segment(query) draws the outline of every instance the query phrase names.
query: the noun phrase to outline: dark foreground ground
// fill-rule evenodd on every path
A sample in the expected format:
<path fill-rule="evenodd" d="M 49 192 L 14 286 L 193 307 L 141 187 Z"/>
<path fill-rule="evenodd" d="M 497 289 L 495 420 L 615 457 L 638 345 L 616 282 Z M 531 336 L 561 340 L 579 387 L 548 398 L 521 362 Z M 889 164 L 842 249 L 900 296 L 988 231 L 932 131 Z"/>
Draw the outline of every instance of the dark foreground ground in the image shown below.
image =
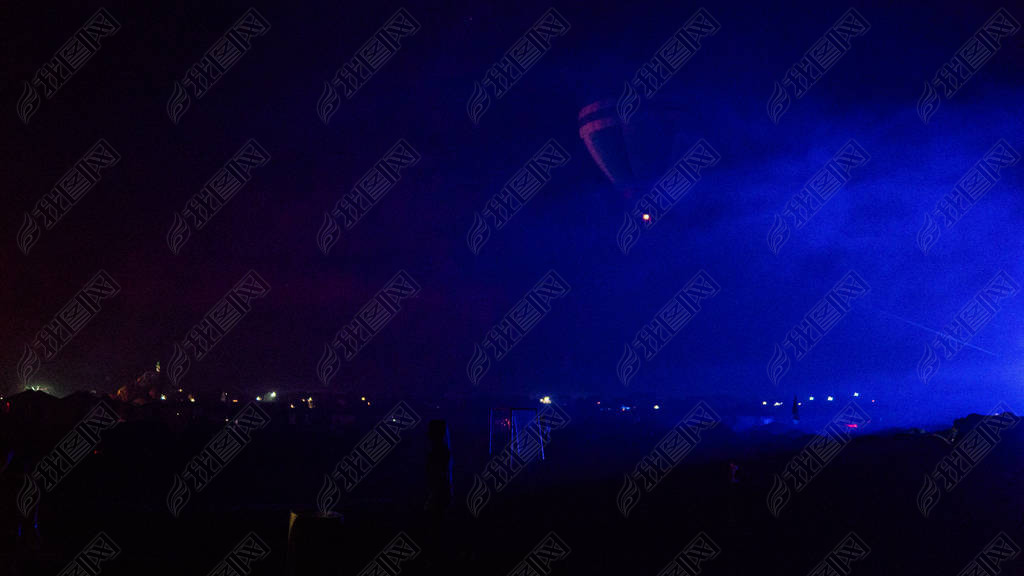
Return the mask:
<path fill-rule="evenodd" d="M 1013 544 L 1024 543 L 1024 426 L 1000 429 L 997 445 L 978 462 L 953 464 L 962 478 L 951 490 L 944 486 L 926 518 L 918 500 L 925 478 L 957 449 L 972 451 L 963 440 L 982 418 L 974 415 L 957 422 L 958 433 L 953 443 L 923 431 L 900 432 L 869 425 L 850 431 L 850 442 L 773 516 L 768 505 L 774 479 L 813 437 L 781 423 L 735 432 L 736 423 L 722 410 L 723 423 L 702 433 L 698 445 L 624 516 L 618 501 L 625 477 L 694 406 L 684 403 L 629 415 L 563 406 L 573 419 L 566 427 L 551 432 L 544 461 L 533 461 L 473 517 L 466 498 L 487 460 L 486 408 L 468 402 L 441 406 L 409 401 L 422 419 L 378 465 L 334 508 L 345 516 L 316 533 L 297 531 L 289 552 L 289 512 L 315 511 L 324 477 L 397 401 L 351 406 L 343 417 L 270 405 L 271 423 L 174 517 L 166 504 L 174 476 L 224 426 L 222 412 L 229 416 L 242 405 L 208 409 L 202 417 L 176 415 L 177 406 L 130 407 L 106 400 L 126 419 L 104 434 L 101 443 L 50 492 L 42 494 L 37 516 L 25 521 L 16 505 L 26 469 L 30 470 L 99 399 L 80 396 L 40 406 L 7 408 L 0 421 L 6 465 L 0 480 L 0 574 L 59 574 L 100 531 L 122 550 L 115 558 L 99 563 L 79 562 L 77 574 L 209 574 L 252 531 L 270 548 L 259 560 L 221 564 L 219 573 L 286 574 L 296 555 L 332 574 L 359 574 L 401 532 L 423 551 L 405 562 L 377 564 L 379 574 L 508 574 L 527 560 L 526 574 L 660 574 L 700 532 L 721 551 L 698 566 L 701 574 L 809 574 L 824 561 L 838 574 L 958 574 L 1002 532 Z M 441 520 L 425 513 L 428 420 L 447 418 L 454 462 L 454 500 Z M 978 574 L 1024 574 L 1024 558 L 1013 559 L 1013 546 L 1002 545 Z M 567 547 L 558 560 L 530 553 L 551 531 Z M 830 554 L 851 531 L 866 547 L 856 560 Z M 802 418 L 801 429 L 814 419 L 820 430 L 841 407 L 838 403 Z M 676 563 L 676 574 L 690 574 Z"/>

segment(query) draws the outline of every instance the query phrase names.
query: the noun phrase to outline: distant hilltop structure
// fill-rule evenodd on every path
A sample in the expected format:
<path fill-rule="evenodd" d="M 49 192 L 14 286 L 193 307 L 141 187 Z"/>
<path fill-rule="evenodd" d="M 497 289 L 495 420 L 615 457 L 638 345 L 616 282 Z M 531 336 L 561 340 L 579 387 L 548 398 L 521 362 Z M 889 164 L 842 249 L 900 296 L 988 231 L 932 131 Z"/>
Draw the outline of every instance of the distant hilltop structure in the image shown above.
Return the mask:
<path fill-rule="evenodd" d="M 161 400 L 165 398 L 167 379 L 161 372 L 160 361 L 155 364 L 154 369 L 146 371 L 132 382 L 122 386 L 116 391 L 115 396 L 119 401 L 139 405 Z"/>

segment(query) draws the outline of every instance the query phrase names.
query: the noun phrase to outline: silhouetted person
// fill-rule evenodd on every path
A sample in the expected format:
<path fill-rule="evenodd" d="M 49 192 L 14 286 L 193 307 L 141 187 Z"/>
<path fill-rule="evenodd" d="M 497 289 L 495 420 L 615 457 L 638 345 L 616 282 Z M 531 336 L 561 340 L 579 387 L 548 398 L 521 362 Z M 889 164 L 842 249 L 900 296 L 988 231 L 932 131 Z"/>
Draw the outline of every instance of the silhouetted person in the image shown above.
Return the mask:
<path fill-rule="evenodd" d="M 428 497 L 425 508 L 431 516 L 440 518 L 451 504 L 453 497 L 452 472 L 452 460 L 449 437 L 446 422 L 442 420 L 432 420 L 428 427 L 428 435 L 430 447 L 427 459 L 427 479 Z"/>
<path fill-rule="evenodd" d="M 428 426 L 429 449 L 426 465 L 426 475 L 428 495 L 424 508 L 426 513 L 427 533 L 426 559 L 432 568 L 436 568 L 436 563 L 443 562 L 447 555 L 446 538 L 442 526 L 447 511 L 453 500 L 452 469 L 453 465 L 447 423 L 443 420 L 431 420 Z"/>

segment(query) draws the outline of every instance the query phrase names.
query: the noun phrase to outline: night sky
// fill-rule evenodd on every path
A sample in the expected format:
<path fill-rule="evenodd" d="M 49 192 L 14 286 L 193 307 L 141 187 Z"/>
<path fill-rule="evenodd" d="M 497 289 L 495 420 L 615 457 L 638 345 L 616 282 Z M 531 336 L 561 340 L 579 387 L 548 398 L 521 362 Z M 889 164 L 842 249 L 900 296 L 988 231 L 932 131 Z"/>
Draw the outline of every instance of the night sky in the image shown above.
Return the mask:
<path fill-rule="evenodd" d="M 924 87 L 1003 3 L 915 3 L 703 5 L 721 26 L 652 98 L 642 97 L 627 144 L 638 185 L 629 192 L 608 182 L 579 135 L 578 111 L 598 99 L 618 100 L 624 85 L 702 5 L 646 3 L 625 8 L 561 1 L 437 7 L 432 3 L 335 5 L 183 2 L 159 8 L 124 2 L 58 7 L 24 5 L 4 15 L 2 218 L 0 372 L 7 394 L 22 389 L 17 367 L 25 346 L 101 268 L 121 286 L 86 326 L 30 379 L 64 394 L 78 388 L 110 391 L 173 355 L 174 346 L 251 269 L 271 288 L 201 361 L 194 359 L 181 385 L 199 391 L 320 390 L 317 367 L 326 343 L 401 270 L 421 288 L 331 381 L 329 387 L 402 395 L 581 394 L 730 395 L 753 402 L 813 393 L 853 393 L 955 414 L 1024 404 L 1021 381 L 1024 340 L 1024 295 L 1006 296 L 991 319 L 925 383 L 918 377 L 918 364 L 935 335 L 999 273 L 1024 283 L 1023 166 L 1006 165 L 985 195 L 923 253 L 917 241 L 926 216 L 1000 139 L 1024 152 L 1024 33 L 1003 37 L 1001 48 L 924 123 L 917 110 Z M 466 111 L 475 84 L 552 5 L 572 26 L 474 125 Z M 572 157 L 533 198 L 474 255 L 466 243 L 476 213 L 552 138 Z M 17 241 L 25 214 L 101 138 L 118 151 L 121 160 L 24 254 Z M 616 241 L 625 213 L 701 138 L 722 158 L 623 255 Z M 400 139 L 412 145 L 421 158 L 325 255 L 316 242 L 325 215 Z M 572 287 L 529 332 L 474 385 L 466 373 L 476 344 L 551 269 Z M 175 216 L 250 138 L 272 157 L 175 255 L 166 241 Z M 683 328 L 623 386 L 616 368 L 633 336 L 701 269 L 721 287 Z M 85 65 L 24 122 L 17 115 L 25 84 L 101 6 L 121 24 Z M 351 99 L 342 98 L 326 126 L 316 111 L 325 83 L 401 7 L 421 25 Z M 774 123 L 767 110 L 773 87 L 851 6 L 871 24 L 838 61 Z M 175 124 L 166 110 L 176 84 L 251 6 L 271 25 Z M 851 138 L 871 157 L 774 255 L 767 240 L 777 213 Z M 870 286 L 826 335 L 775 384 L 766 371 L 776 345 L 852 269 Z M 1024 8 L 1010 3 L 1007 10 L 1020 22 Z"/>

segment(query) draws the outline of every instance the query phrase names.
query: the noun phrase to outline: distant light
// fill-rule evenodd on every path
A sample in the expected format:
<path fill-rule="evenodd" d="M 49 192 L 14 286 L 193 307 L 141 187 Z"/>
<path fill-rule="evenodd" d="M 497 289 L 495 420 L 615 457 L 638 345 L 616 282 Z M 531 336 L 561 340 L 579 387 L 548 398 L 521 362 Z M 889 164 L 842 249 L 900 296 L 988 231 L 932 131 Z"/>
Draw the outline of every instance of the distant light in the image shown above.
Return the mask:
<path fill-rule="evenodd" d="M 650 221 L 651 217 L 650 214 L 646 213 L 645 212 L 642 216 L 642 219 L 645 221 Z"/>
<path fill-rule="evenodd" d="M 232 399 L 232 403 L 238 403 L 238 399 Z"/>
<path fill-rule="evenodd" d="M 798 402 L 798 406 L 802 406 L 802 402 Z"/>
<path fill-rule="evenodd" d="M 654 410 L 660 410 L 660 406 L 656 404 L 653 407 Z"/>
<path fill-rule="evenodd" d="M 551 404 L 551 401 L 550 396 L 546 396 L 542 398 L 541 397 L 540 402 L 543 404 Z"/>
<path fill-rule="evenodd" d="M 272 391 L 269 395 L 270 398 L 272 399 L 276 399 L 277 395 L 276 391 Z"/>
<path fill-rule="evenodd" d="M 828 396 L 827 399 L 827 401 L 833 401 L 833 396 Z"/>
<path fill-rule="evenodd" d="M 781 402 L 774 402 L 773 405 L 775 407 L 781 406 L 784 404 Z"/>
<path fill-rule="evenodd" d="M 855 397 L 859 397 L 859 392 L 854 392 L 853 395 Z"/>
<path fill-rule="evenodd" d="M 871 402 L 874 403 L 877 401 L 874 399 L 872 399 Z"/>
<path fill-rule="evenodd" d="M 858 428 L 858 424 L 854 423 L 850 423 L 845 425 L 849 428 Z"/>
<path fill-rule="evenodd" d="M 160 400 L 165 401 L 166 399 L 166 395 L 162 394 L 160 396 Z"/>
<path fill-rule="evenodd" d="M 366 401 L 366 397 L 364 395 L 362 398 L 361 396 L 361 401 L 365 401 L 364 402 Z"/>
<path fill-rule="evenodd" d="M 762 404 L 764 406 L 766 406 L 767 405 L 767 401 L 763 401 Z"/>
<path fill-rule="evenodd" d="M 189 397 L 189 401 L 192 403 L 195 403 L 195 398 L 193 397 Z"/>
<path fill-rule="evenodd" d="M 294 404 L 290 404 L 290 408 L 293 409 L 295 408 Z"/>
<path fill-rule="evenodd" d="M 809 401 L 814 401 L 814 396 L 810 396 L 809 399 Z"/>
<path fill-rule="evenodd" d="M 256 399 L 259 403 L 260 402 L 262 401 L 262 397 L 261 396 L 257 396 Z"/>

